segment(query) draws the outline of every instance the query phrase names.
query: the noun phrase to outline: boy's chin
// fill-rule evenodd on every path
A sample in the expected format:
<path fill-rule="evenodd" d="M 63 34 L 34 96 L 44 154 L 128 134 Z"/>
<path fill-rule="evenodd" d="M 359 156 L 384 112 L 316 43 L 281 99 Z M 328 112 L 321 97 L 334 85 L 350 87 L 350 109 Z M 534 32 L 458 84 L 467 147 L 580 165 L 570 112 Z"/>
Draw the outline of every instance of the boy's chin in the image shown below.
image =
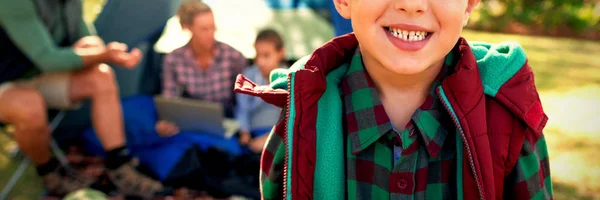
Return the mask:
<path fill-rule="evenodd" d="M 395 74 L 400 75 L 414 75 L 422 73 L 428 69 L 429 68 L 428 66 L 415 64 L 416 65 L 409 65 L 404 64 L 400 65 L 396 65 L 384 66 L 387 70 Z"/>
<path fill-rule="evenodd" d="M 416 75 L 421 73 L 425 71 L 425 69 L 421 69 L 419 68 L 415 69 L 415 68 L 406 69 L 402 68 L 400 69 L 394 68 L 396 69 L 390 69 L 394 74 L 401 75 Z"/>

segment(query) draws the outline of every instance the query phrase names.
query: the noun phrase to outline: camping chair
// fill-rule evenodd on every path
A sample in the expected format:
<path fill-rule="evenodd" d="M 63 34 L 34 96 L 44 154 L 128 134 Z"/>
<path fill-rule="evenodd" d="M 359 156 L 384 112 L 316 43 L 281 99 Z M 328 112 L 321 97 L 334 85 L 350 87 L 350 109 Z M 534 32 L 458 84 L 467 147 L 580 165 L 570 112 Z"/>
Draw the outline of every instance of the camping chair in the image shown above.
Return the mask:
<path fill-rule="evenodd" d="M 8 153 L 9 158 L 12 158 L 16 163 L 18 159 L 21 160 L 19 165 L 13 174 L 0 193 L 0 200 L 7 199 L 8 195 L 22 176 L 29 165 L 31 161 L 27 158 L 21 153 L 20 153 L 18 147 L 12 151 Z M 50 147 L 55 156 L 59 161 L 61 165 L 68 169 L 69 169 L 69 165 L 65 155 L 59 147 L 57 142 L 51 137 L 51 142 Z M 50 133 L 52 134 L 56 129 L 64 117 L 67 111 L 59 111 L 53 118 L 50 123 Z M 5 130 L 0 131 L 0 133 L 4 133 L 12 138 L 12 134 L 7 132 L 9 128 L 6 126 L 1 128 Z"/>

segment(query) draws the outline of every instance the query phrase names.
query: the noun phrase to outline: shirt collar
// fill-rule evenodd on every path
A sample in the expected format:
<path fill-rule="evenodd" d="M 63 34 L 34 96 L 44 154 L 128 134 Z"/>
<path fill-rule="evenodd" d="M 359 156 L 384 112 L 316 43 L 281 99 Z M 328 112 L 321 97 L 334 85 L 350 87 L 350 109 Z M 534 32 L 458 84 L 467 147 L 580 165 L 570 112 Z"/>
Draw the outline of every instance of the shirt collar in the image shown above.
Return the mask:
<path fill-rule="evenodd" d="M 350 62 L 348 71 L 345 75 L 340 84 L 342 95 L 348 136 L 350 140 L 351 149 L 354 154 L 357 154 L 371 145 L 385 135 L 391 138 L 396 136 L 393 126 L 382 105 L 375 86 L 364 66 L 360 52 L 358 49 Z M 446 76 L 450 74 L 456 60 L 454 50 L 446 56 L 445 64 L 432 87 L 429 95 L 424 103 L 413 115 L 410 122 L 418 132 L 431 156 L 436 157 L 440 150 L 447 133 L 444 129 L 447 124 L 444 122 L 438 122 L 437 116 L 442 116 L 445 111 L 435 94 L 435 89 Z M 401 141 L 404 149 L 416 140 L 407 138 Z M 406 135 L 406 137 L 416 137 L 413 135 Z"/>
<path fill-rule="evenodd" d="M 218 41 L 215 40 L 213 47 L 213 61 L 216 62 L 220 62 L 222 58 L 221 59 L 222 56 L 221 55 L 223 50 L 222 43 Z M 190 41 L 185 45 L 184 46 L 185 50 L 184 52 L 185 56 L 195 61 L 195 58 L 194 53 L 191 47 Z"/>

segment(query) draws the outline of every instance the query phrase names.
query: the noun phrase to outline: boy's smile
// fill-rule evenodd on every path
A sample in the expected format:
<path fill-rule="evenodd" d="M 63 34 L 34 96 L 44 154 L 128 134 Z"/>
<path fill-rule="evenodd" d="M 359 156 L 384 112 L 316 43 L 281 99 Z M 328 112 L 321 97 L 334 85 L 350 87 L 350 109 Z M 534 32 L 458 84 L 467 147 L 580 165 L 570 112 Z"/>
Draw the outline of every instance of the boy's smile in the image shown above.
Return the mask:
<path fill-rule="evenodd" d="M 428 42 L 430 37 L 433 33 L 426 29 L 415 25 L 401 24 L 396 24 L 383 28 L 386 30 L 387 34 L 386 34 L 391 43 L 398 48 L 402 50 L 409 51 L 417 51 L 423 48 Z"/>
<path fill-rule="evenodd" d="M 441 65 L 445 57 L 455 45 L 459 38 L 464 25 L 474 7 L 478 4 L 480 0 L 333 0 L 339 13 L 344 17 L 352 20 L 352 26 L 359 43 L 365 66 L 370 73 L 375 73 L 370 69 L 376 69 L 383 74 L 387 74 L 385 79 L 397 79 L 391 75 L 413 75 L 425 73 L 429 67 L 433 69 Z"/>

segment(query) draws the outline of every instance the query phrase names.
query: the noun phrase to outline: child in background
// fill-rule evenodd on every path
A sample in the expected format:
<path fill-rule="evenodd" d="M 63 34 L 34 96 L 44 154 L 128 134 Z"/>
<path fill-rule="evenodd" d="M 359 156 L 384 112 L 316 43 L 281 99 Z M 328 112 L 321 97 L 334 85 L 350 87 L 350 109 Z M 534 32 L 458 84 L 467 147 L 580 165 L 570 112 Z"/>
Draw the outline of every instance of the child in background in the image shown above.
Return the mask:
<path fill-rule="evenodd" d="M 246 146 L 255 153 L 260 153 L 263 147 L 269 132 L 276 123 L 281 110 L 280 108 L 269 104 L 261 100 L 260 98 L 242 94 L 237 94 L 238 106 L 236 110 L 236 118 L 240 124 L 240 133 L 239 137 L 241 145 Z M 270 29 L 266 29 L 259 32 L 256 38 L 254 46 L 256 51 L 256 57 L 254 61 L 254 65 L 244 70 L 243 74 L 251 80 L 258 84 L 264 85 L 269 83 L 269 75 L 272 70 L 279 68 L 284 68 L 283 62 L 285 57 L 285 50 L 283 42 L 280 36 L 275 30 Z"/>
<path fill-rule="evenodd" d="M 351 20 L 354 33 L 335 38 L 295 64 L 288 70 L 278 70 L 271 73 L 271 83 L 267 86 L 258 86 L 243 77 L 237 77 L 236 92 L 257 96 L 284 109 L 283 115 L 268 138 L 261 160 L 261 192 L 263 199 L 326 199 L 330 200 L 355 199 L 553 199 L 547 147 L 542 131 L 548 119 L 544 112 L 536 89 L 532 70 L 521 46 L 514 43 L 489 44 L 485 43 L 470 43 L 459 35 L 480 0 L 333 0 L 339 15 Z"/>

